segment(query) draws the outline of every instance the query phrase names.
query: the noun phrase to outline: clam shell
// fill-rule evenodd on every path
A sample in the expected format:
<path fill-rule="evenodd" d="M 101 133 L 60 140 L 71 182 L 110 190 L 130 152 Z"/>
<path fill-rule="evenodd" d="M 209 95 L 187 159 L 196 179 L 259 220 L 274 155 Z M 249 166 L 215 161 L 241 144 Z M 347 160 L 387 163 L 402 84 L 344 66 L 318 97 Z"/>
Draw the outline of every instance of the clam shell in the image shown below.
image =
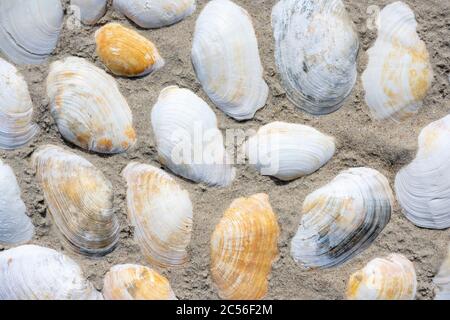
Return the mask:
<path fill-rule="evenodd" d="M 195 11 L 196 7 L 195 0 L 113 0 L 113 6 L 115 9 L 123 14 L 139 26 L 146 29 L 153 28 L 158 28 L 171 25 L 176 23 L 191 15 Z"/>
<path fill-rule="evenodd" d="M 58 146 L 48 145 L 41 147 L 33 153 L 31 161 L 36 171 L 36 176 L 42 187 L 44 197 L 53 221 L 61 235 L 65 248 L 87 256 L 102 256 L 112 251 L 115 247 L 119 238 L 119 226 L 118 219 L 113 211 L 113 192 L 111 183 L 106 179 L 102 173 L 89 162 L 83 158 Z"/>
<path fill-rule="evenodd" d="M 436 291 L 435 300 L 450 300 L 450 245 L 447 251 L 447 256 L 440 268 L 438 274 L 434 277 L 433 282 L 437 287 Z"/>
<path fill-rule="evenodd" d="M 108 0 L 71 0 L 71 5 L 77 7 L 79 11 L 81 22 L 87 25 L 93 25 L 99 20 L 103 17 L 106 12 Z"/>
<path fill-rule="evenodd" d="M 4 0 L 0 2 L 0 52 L 11 61 L 17 64 L 39 64 L 45 61 L 55 48 L 57 44 L 63 21 L 63 10 L 60 0 Z"/>
<path fill-rule="evenodd" d="M 250 16 L 244 9 L 228 0 L 211 0 L 204 8 L 197 20 L 194 34 L 192 52 L 192 60 L 198 78 L 204 90 L 215 105 L 229 116 L 237 120 L 244 120 L 253 118 L 256 111 L 265 105 L 268 95 L 268 87 L 263 78 L 263 70 L 259 55 L 257 41 Z"/>
<path fill-rule="evenodd" d="M 352 300 L 414 300 L 415 298 L 417 285 L 416 274 L 413 264 L 405 257 L 399 254 L 391 254 L 384 258 L 377 258 L 372 260 L 362 269 L 351 275 L 348 285 L 347 292 L 347 299 Z"/>
<path fill-rule="evenodd" d="M 144 266 L 128 264 L 113 266 L 105 276 L 104 280 L 103 295 L 106 300 L 176 300 L 176 297 L 172 290 L 169 282 L 166 278 L 150 268 Z"/>
<path fill-rule="evenodd" d="M 191 238 L 193 213 L 188 192 L 184 190 L 165 172 L 149 165 L 134 163 L 130 163 L 121 174 L 126 178 L 128 189 L 127 193 L 128 213 L 131 224 L 135 229 L 134 235 L 136 241 L 140 246 L 145 257 L 151 264 L 161 267 L 174 267 L 181 266 L 189 260 L 186 250 Z"/>
<path fill-rule="evenodd" d="M 318 115 L 329 114 L 340 108 L 353 89 L 357 76 L 357 57 L 359 49 L 359 40 L 352 21 L 348 14 L 344 5 L 341 0 L 281 0 L 274 7 L 272 13 L 272 23 L 275 41 L 275 55 L 276 65 L 288 98 L 298 107 L 312 114 Z"/>
<path fill-rule="evenodd" d="M 307 196 L 303 204 L 301 222 L 298 230 L 291 243 L 291 254 L 295 261 L 299 263 L 306 269 L 317 268 L 327 268 L 340 265 L 368 248 L 386 226 L 390 219 L 394 198 L 387 179 L 382 174 L 375 170 L 367 168 L 354 168 L 342 172 L 328 184 Z"/>
<path fill-rule="evenodd" d="M 136 143 L 136 135 L 132 122 L 132 113 L 125 99 L 120 92 L 115 80 L 103 71 L 82 58 L 68 57 L 62 61 L 58 61 L 51 64 L 47 82 L 47 94 L 50 100 L 51 112 L 60 132 L 65 139 L 84 149 L 91 151 L 110 154 L 124 152 Z"/>
<path fill-rule="evenodd" d="M 305 125 L 287 123 L 283 122 L 273 122 L 260 128 L 256 134 L 248 139 L 244 147 L 249 161 L 261 174 L 273 176 L 284 181 L 290 181 L 310 174 L 316 171 L 330 160 L 334 154 L 335 150 L 334 138 L 325 135 L 313 128 Z"/>
<path fill-rule="evenodd" d="M 83 275 L 80 267 L 70 258 L 52 249 L 33 245 L 26 245 L 0 252 L 0 300 L 103 300 L 102 296 Z"/>
<path fill-rule="evenodd" d="M 32 140 L 38 132 L 38 126 L 32 122 L 33 107 L 27 84 L 24 79 L 14 66 L 0 58 L 0 149 L 12 150 L 24 146 Z"/>
<path fill-rule="evenodd" d="M 112 73 L 121 76 L 134 77 L 146 75 L 159 69 L 164 66 L 164 62 L 154 44 L 133 30 L 124 27 L 117 23 L 110 23 L 97 30 L 95 34 L 97 54 Z"/>
<path fill-rule="evenodd" d="M 35 230 L 30 218 L 26 214 L 26 207 L 20 196 L 21 192 L 14 173 L 10 166 L 6 165 L 0 159 L 0 245 L 15 245 L 29 241 L 33 236 Z"/>
<path fill-rule="evenodd" d="M 409 164 L 400 170 L 396 177 L 395 182 L 396 195 L 406 217 L 417 226 L 432 229 L 445 229 L 450 227 L 450 116 L 447 116 L 437 121 L 432 123 L 424 128 L 419 135 L 418 142 L 419 148 L 415 159 Z"/>
<path fill-rule="evenodd" d="M 247 198 L 236 199 L 226 211 L 223 217 L 215 229 L 211 239 L 211 270 L 213 281 L 218 290 L 220 297 L 224 299 L 245 300 L 261 299 L 266 295 L 268 288 L 268 278 L 272 265 L 278 254 L 277 244 L 279 235 L 279 228 L 276 217 L 270 205 L 268 196 L 264 194 L 257 194 Z"/>
<path fill-rule="evenodd" d="M 235 169 L 230 165 L 231 159 L 224 146 L 222 134 L 217 126 L 217 118 L 209 106 L 200 98 L 188 89 L 182 89 L 175 86 L 171 86 L 162 90 L 156 103 L 152 110 L 151 121 L 156 141 L 160 161 L 174 173 L 192 181 L 205 183 L 209 185 L 222 186 L 227 186 L 231 184 L 235 176 Z"/>
<path fill-rule="evenodd" d="M 419 37 L 416 31 L 417 25 L 413 11 L 403 2 L 396 2 L 387 6 L 381 11 L 378 22 L 378 37 L 373 47 L 368 50 L 369 62 L 367 67 L 362 76 L 362 80 L 366 95 L 365 100 L 372 114 L 375 119 L 383 119 L 390 118 L 394 120 L 401 120 L 417 112 L 431 85 L 433 77 L 433 73 L 425 43 Z"/>

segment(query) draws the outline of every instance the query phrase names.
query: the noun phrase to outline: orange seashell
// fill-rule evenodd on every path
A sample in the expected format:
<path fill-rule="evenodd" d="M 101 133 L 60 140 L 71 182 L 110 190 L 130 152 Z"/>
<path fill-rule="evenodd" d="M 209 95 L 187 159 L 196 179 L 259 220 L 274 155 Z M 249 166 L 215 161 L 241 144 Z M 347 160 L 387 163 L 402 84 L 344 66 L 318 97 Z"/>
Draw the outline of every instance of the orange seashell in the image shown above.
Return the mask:
<path fill-rule="evenodd" d="M 219 292 L 219 296 L 224 299 L 242 300 L 261 299 L 266 295 L 268 288 L 268 277 L 273 262 L 278 254 L 277 244 L 279 233 L 279 228 L 276 217 L 270 205 L 267 194 L 257 194 L 247 198 L 240 198 L 234 201 L 225 213 L 221 221 L 216 227 L 211 240 L 211 269 L 213 281 Z"/>
<path fill-rule="evenodd" d="M 150 268 L 144 266 L 128 264 L 113 266 L 105 276 L 104 280 L 103 295 L 106 300 L 176 300 L 176 297 L 172 290 L 168 280 L 166 278 Z"/>
<path fill-rule="evenodd" d="M 159 54 L 158 50 L 153 43 L 138 33 L 117 23 L 109 23 L 101 28 L 95 33 L 96 45 L 96 51 L 100 58 L 109 70 L 116 75 L 130 77 L 144 76 L 157 70 L 164 66 L 164 61 Z"/>

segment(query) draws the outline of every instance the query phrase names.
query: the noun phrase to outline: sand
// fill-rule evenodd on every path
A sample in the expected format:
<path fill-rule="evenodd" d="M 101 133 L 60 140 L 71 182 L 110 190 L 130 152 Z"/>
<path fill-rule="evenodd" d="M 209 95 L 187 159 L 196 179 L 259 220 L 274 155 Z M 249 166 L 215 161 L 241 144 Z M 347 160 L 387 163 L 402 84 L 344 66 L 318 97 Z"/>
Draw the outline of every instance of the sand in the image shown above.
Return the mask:
<path fill-rule="evenodd" d="M 154 75 L 134 80 L 117 78 L 121 91 L 127 99 L 133 112 L 139 142 L 130 152 L 121 155 L 103 156 L 88 153 L 64 142 L 51 117 L 45 90 L 45 82 L 50 62 L 72 55 L 83 57 L 103 68 L 95 53 L 94 32 L 103 24 L 114 21 L 136 28 L 132 23 L 111 8 L 95 27 L 64 28 L 57 48 L 47 64 L 20 68 L 29 85 L 35 109 L 35 119 L 42 131 L 31 144 L 19 150 L 10 152 L 0 151 L 0 157 L 16 171 L 24 200 L 37 231 L 32 243 L 53 248 L 72 256 L 82 267 L 86 275 L 98 289 L 102 288 L 103 276 L 112 265 L 123 263 L 146 264 L 132 236 L 133 231 L 127 222 L 125 201 L 126 185 L 119 172 L 132 160 L 159 166 L 150 121 L 150 113 L 161 89 L 169 85 L 176 85 L 191 89 L 210 104 L 217 115 L 220 128 L 255 128 L 276 120 L 308 124 L 337 139 L 337 152 L 331 161 L 316 173 L 289 183 L 284 183 L 259 175 L 247 165 L 237 166 L 237 178 L 230 188 L 212 188 L 175 178 L 189 192 L 194 206 L 194 226 L 192 242 L 189 247 L 190 261 L 182 270 L 161 270 L 169 278 L 178 299 L 217 299 L 218 295 L 212 284 L 209 268 L 209 242 L 212 231 L 226 209 L 235 198 L 261 192 L 268 194 L 281 228 L 279 243 L 280 254 L 271 274 L 267 299 L 343 299 L 348 277 L 372 259 L 393 252 L 403 254 L 415 263 L 418 279 L 417 299 L 430 299 L 434 297 L 432 279 L 445 255 L 450 236 L 450 230 L 436 231 L 417 228 L 405 218 L 397 203 L 389 224 L 371 247 L 342 266 L 330 270 L 304 271 L 294 263 L 289 253 L 290 243 L 300 220 L 300 209 L 305 196 L 328 182 L 342 170 L 350 167 L 367 166 L 378 170 L 388 177 L 392 186 L 396 172 L 413 159 L 417 148 L 417 136 L 424 126 L 448 114 L 450 109 L 450 0 L 411 0 L 405 1 L 415 11 L 419 25 L 418 29 L 429 50 L 435 74 L 434 84 L 424 103 L 424 108 L 415 116 L 401 124 L 372 121 L 364 102 L 364 93 L 359 79 L 350 97 L 340 110 L 330 115 L 319 117 L 312 116 L 295 108 L 285 97 L 274 63 L 274 43 L 270 22 L 271 10 L 276 0 L 235 0 L 251 14 L 258 38 L 265 79 L 270 87 L 270 95 L 265 108 L 259 111 L 253 120 L 239 123 L 226 116 L 209 101 L 198 83 L 190 61 L 191 40 L 196 18 L 207 1 L 200 0 L 195 14 L 174 26 L 155 30 L 142 30 L 138 31 L 156 44 L 167 65 Z M 120 216 L 121 230 L 120 241 L 115 251 L 103 258 L 94 260 L 70 254 L 63 249 L 51 220 L 41 191 L 29 162 L 31 154 L 37 147 L 49 143 L 64 146 L 86 158 L 103 171 L 114 185 L 116 215 Z M 361 74 L 367 63 L 366 51 L 373 43 L 377 32 L 366 27 L 368 5 L 383 6 L 393 1 L 344 0 L 360 35 L 362 49 L 359 56 L 358 70 Z"/>

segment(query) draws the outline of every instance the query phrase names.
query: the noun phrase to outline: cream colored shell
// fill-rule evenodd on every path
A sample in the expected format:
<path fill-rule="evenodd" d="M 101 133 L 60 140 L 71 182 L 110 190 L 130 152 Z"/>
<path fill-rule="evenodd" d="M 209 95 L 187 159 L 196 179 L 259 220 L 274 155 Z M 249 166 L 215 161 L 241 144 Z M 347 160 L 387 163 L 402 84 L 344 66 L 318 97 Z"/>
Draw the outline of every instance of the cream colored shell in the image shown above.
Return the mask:
<path fill-rule="evenodd" d="M 419 37 L 417 33 L 417 23 L 413 12 L 405 3 L 398 1 L 387 6 L 381 11 L 378 20 L 378 37 L 373 47 L 368 50 L 369 62 L 367 67 L 362 76 L 363 85 L 365 90 L 365 100 L 372 114 L 375 119 L 385 119 L 402 120 L 414 114 L 422 106 L 422 102 L 431 86 L 433 75 L 429 54 L 425 44 Z"/>
<path fill-rule="evenodd" d="M 362 269 L 352 274 L 348 283 L 347 294 L 347 299 L 354 300 L 414 300 L 416 293 L 417 283 L 414 265 L 405 257 L 399 254 L 391 254 L 384 258 L 377 258 L 371 261 Z"/>
<path fill-rule="evenodd" d="M 51 112 L 61 134 L 68 141 L 84 149 L 100 153 L 112 154 L 124 152 L 134 145 L 136 141 L 136 135 L 132 121 L 132 114 L 127 102 L 120 92 L 115 79 L 83 58 L 69 57 L 61 61 L 57 61 L 51 64 L 47 82 L 47 92 L 50 102 Z"/>
<path fill-rule="evenodd" d="M 131 225 L 135 227 L 134 236 L 136 241 L 140 246 L 144 257 L 153 265 L 161 267 L 180 267 L 188 261 L 188 255 L 186 250 L 191 238 L 193 214 L 192 204 L 187 191 L 182 189 L 167 173 L 157 168 L 147 165 L 133 162 L 126 166 L 122 174 L 126 179 L 128 188 L 127 193 L 128 215 Z"/>
<path fill-rule="evenodd" d="M 118 219 L 113 210 L 113 192 L 111 184 L 97 168 L 85 159 L 60 147 L 46 144 L 33 153 L 31 161 L 33 167 L 36 171 L 36 176 L 42 188 L 43 194 L 54 224 L 58 230 L 64 245 L 67 249 L 88 256 L 101 256 L 107 254 L 113 250 L 118 242 L 120 229 Z"/>

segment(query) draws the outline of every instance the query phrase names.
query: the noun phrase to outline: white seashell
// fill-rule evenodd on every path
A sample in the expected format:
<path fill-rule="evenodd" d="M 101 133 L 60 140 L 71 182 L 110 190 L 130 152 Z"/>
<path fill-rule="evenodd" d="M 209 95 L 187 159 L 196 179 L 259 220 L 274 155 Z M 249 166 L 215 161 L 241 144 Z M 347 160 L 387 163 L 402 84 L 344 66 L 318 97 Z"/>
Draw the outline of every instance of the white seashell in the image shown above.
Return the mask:
<path fill-rule="evenodd" d="M 175 86 L 171 86 L 162 90 L 151 114 L 151 120 L 159 156 L 162 163 L 175 173 L 187 179 L 197 182 L 202 182 L 209 185 L 226 186 L 231 184 L 235 176 L 235 170 L 232 166 L 230 157 L 224 146 L 222 134 L 218 128 L 216 116 L 209 106 L 200 98 L 188 89 L 181 89 Z"/>
<path fill-rule="evenodd" d="M 191 15 L 195 11 L 196 7 L 195 0 L 113 0 L 113 6 L 115 9 L 123 14 L 139 26 L 146 29 L 153 28 L 158 28 L 171 25 L 176 23 Z"/>
<path fill-rule="evenodd" d="M 21 198 L 21 192 L 14 173 L 10 166 L 6 165 L 0 159 L 0 245 L 15 245 L 29 241 L 33 236 L 35 230 L 30 218 L 26 214 L 26 208 L 24 203 Z"/>
<path fill-rule="evenodd" d="M 284 181 L 289 181 L 312 173 L 316 171 L 330 160 L 334 154 L 335 150 L 334 138 L 325 135 L 313 128 L 305 125 L 287 123 L 283 122 L 274 122 L 260 128 L 256 135 L 249 138 L 244 147 L 249 161 L 261 174 L 273 176 Z"/>
<path fill-rule="evenodd" d="M 413 11 L 403 2 L 395 2 L 385 7 L 381 12 L 378 19 L 378 37 L 373 47 L 368 50 L 369 62 L 367 67 L 362 76 L 363 84 L 366 94 L 366 102 L 372 114 L 375 119 L 383 119 L 390 118 L 396 120 L 401 120 L 417 112 L 431 85 L 433 74 L 426 45 L 419 37 L 416 30 L 417 24 Z"/>
<path fill-rule="evenodd" d="M 166 278 L 150 268 L 143 266 L 131 264 L 113 266 L 105 276 L 104 280 L 103 295 L 106 300 L 178 300 L 172 290 L 169 282 Z"/>
<path fill-rule="evenodd" d="M 415 269 L 413 264 L 405 257 L 399 254 L 391 254 L 384 258 L 377 258 L 372 260 L 362 269 L 353 274 L 350 278 L 346 294 L 349 300 L 414 300 L 416 295 L 417 282 Z"/>
<path fill-rule="evenodd" d="M 107 2 L 109 0 L 71 0 L 71 5 L 79 10 L 80 18 L 83 23 L 87 25 L 93 25 L 99 20 L 103 17 L 106 12 Z"/>
<path fill-rule="evenodd" d="M 375 170 L 367 168 L 354 168 L 342 172 L 328 184 L 307 196 L 303 204 L 301 222 L 298 230 L 291 243 L 291 254 L 295 261 L 307 269 L 316 268 L 327 268 L 340 265 L 355 256 L 369 247 L 382 231 L 390 219 L 394 198 L 387 179 L 382 174 Z"/>
<path fill-rule="evenodd" d="M 419 148 L 416 157 L 411 163 L 400 170 L 396 177 L 395 183 L 396 195 L 406 217 L 417 226 L 432 229 L 445 229 L 450 227 L 450 116 L 447 116 L 426 126 L 421 132 L 418 139 Z"/>
<path fill-rule="evenodd" d="M 265 105 L 268 95 L 268 87 L 263 78 L 263 69 L 260 60 L 257 41 L 250 16 L 244 9 L 228 0 L 211 0 L 204 8 L 197 20 L 194 34 L 192 52 L 192 60 L 198 78 L 204 90 L 215 105 L 229 116 L 237 120 L 244 120 L 253 118 L 256 111 Z"/>
<path fill-rule="evenodd" d="M 26 245 L 0 252 L 0 300 L 101 300 L 104 298 L 83 275 L 80 267 L 70 258 L 52 249 L 33 245 Z"/>
<path fill-rule="evenodd" d="M 127 102 L 120 92 L 116 82 L 111 76 L 82 58 L 69 57 L 63 60 L 52 63 L 47 80 L 47 94 L 50 100 L 51 112 L 60 132 L 65 139 L 84 149 L 91 151 L 110 154 L 124 152 L 136 143 L 136 135 L 132 122 L 132 114 Z"/>
<path fill-rule="evenodd" d="M 436 291 L 435 300 L 450 300 L 450 245 L 447 251 L 447 256 L 440 268 L 438 274 L 434 277 L 433 282 L 437 287 Z"/>
<path fill-rule="evenodd" d="M 288 97 L 296 106 L 310 113 L 320 115 L 332 113 L 340 108 L 353 89 L 357 76 L 357 57 L 359 49 L 359 40 L 352 21 L 341 0 L 282 0 L 274 6 L 272 13 L 272 23 L 275 41 L 275 57 L 277 68 Z"/>
<path fill-rule="evenodd" d="M 4 60 L 0 58 L 0 148 L 8 150 L 15 149 L 24 146 L 32 140 L 38 132 L 38 126 L 32 122 L 33 108 L 32 103 L 27 84 L 15 67 Z"/>
<path fill-rule="evenodd" d="M 165 172 L 149 165 L 134 163 L 130 163 L 124 170 L 122 174 L 127 181 L 128 188 L 127 192 L 128 214 L 131 224 L 135 229 L 134 237 L 140 246 L 145 257 L 151 264 L 161 267 L 176 267 L 181 266 L 189 260 L 186 250 L 191 238 L 193 213 L 188 192 L 184 190 Z"/>
<path fill-rule="evenodd" d="M 17 64 L 39 64 L 45 61 L 55 48 L 57 44 L 63 21 L 63 10 L 60 0 L 2 0 L 0 3 L 0 52 L 4 54 L 8 59 Z"/>
<path fill-rule="evenodd" d="M 36 176 L 42 187 L 45 200 L 54 223 L 59 231 L 64 245 L 67 249 L 91 257 L 106 255 L 114 249 L 119 239 L 120 225 L 113 209 L 113 194 L 112 185 L 98 169 L 88 161 L 81 157 L 60 147 L 51 145 L 45 145 L 36 150 L 31 157 L 32 166 L 36 171 Z"/>

